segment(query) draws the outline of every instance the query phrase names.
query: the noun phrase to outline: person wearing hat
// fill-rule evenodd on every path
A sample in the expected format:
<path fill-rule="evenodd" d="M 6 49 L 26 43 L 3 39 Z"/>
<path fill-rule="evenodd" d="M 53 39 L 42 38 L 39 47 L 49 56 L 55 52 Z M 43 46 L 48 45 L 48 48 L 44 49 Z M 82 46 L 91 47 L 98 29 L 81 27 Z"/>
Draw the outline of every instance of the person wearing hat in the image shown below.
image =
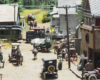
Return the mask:
<path fill-rule="evenodd" d="M 32 47 L 37 49 L 38 47 L 35 42 L 33 45 L 34 46 Z"/>
<path fill-rule="evenodd" d="M 92 71 L 93 69 L 93 65 L 90 59 L 89 62 L 86 63 L 85 67 L 85 71 Z"/>
<path fill-rule="evenodd" d="M 19 50 L 19 46 L 16 46 L 18 47 L 14 50 L 17 51 Z"/>
<path fill-rule="evenodd" d="M 60 53 L 59 58 L 58 69 L 61 70 L 62 70 L 62 55 Z"/>
<path fill-rule="evenodd" d="M 58 55 L 62 54 L 61 53 L 61 51 L 60 47 L 58 47 L 57 52 L 57 58 L 58 60 Z"/>
<path fill-rule="evenodd" d="M 66 50 L 67 49 L 63 49 L 62 52 L 62 59 L 65 58 Z"/>

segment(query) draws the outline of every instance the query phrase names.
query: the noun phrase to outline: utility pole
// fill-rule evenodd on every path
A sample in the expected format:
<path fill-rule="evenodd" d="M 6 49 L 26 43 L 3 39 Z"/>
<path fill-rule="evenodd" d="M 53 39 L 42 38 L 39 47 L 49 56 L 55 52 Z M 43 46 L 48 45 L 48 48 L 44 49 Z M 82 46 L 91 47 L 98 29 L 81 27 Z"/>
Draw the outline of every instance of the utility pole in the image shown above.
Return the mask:
<path fill-rule="evenodd" d="M 66 27 L 67 35 L 68 47 L 68 68 L 70 68 L 70 57 L 69 44 L 69 32 L 68 19 L 68 9 L 71 8 L 75 8 L 77 6 L 70 6 L 72 7 L 69 6 L 68 8 L 67 4 L 65 7 L 56 7 L 59 8 L 64 8 L 66 11 Z"/>

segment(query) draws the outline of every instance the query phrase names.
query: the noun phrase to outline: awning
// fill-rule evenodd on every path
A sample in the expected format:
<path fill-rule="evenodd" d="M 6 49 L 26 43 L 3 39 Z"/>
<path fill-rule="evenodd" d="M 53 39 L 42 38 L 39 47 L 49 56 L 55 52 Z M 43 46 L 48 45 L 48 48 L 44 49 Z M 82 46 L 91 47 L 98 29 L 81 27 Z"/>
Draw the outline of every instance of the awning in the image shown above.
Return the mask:
<path fill-rule="evenodd" d="M 77 30 L 80 26 L 80 25 L 79 23 L 76 27 Z"/>

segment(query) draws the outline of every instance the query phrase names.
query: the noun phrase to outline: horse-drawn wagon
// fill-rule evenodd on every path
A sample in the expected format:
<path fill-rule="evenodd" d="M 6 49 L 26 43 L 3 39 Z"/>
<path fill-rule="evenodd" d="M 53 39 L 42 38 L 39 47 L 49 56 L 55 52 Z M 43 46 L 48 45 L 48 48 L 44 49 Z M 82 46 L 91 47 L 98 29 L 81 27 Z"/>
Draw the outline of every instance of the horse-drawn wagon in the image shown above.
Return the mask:
<path fill-rule="evenodd" d="M 33 44 L 37 45 L 37 49 L 41 49 L 41 50 L 43 53 L 46 49 L 46 51 L 50 51 L 52 45 L 51 42 L 50 38 L 47 37 L 44 39 L 37 38 L 31 41 L 31 44 Z"/>
<path fill-rule="evenodd" d="M 17 63 L 17 65 L 20 64 L 22 65 L 23 59 L 23 54 L 21 52 L 19 46 L 21 45 L 18 43 L 12 43 L 11 55 L 10 53 L 9 56 L 9 60 L 11 63 L 11 59 L 14 59 L 12 58 L 16 59 Z M 17 47 L 16 49 L 14 48 Z"/>

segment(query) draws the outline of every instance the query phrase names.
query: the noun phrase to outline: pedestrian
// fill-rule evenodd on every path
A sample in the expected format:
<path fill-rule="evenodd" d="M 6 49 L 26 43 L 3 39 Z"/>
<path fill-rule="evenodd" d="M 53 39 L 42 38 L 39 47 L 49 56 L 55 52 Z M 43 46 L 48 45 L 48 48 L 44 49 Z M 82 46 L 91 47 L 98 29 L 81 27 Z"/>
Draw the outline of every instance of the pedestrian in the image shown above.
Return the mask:
<path fill-rule="evenodd" d="M 92 71 L 93 69 L 93 65 L 90 59 L 89 62 L 86 63 L 85 67 L 85 71 Z"/>
<path fill-rule="evenodd" d="M 58 47 L 57 52 L 57 60 L 58 58 L 58 57 L 61 53 L 61 51 L 60 47 Z"/>
<path fill-rule="evenodd" d="M 38 47 L 35 42 L 33 45 L 34 50 L 36 48 L 37 50 Z"/>

